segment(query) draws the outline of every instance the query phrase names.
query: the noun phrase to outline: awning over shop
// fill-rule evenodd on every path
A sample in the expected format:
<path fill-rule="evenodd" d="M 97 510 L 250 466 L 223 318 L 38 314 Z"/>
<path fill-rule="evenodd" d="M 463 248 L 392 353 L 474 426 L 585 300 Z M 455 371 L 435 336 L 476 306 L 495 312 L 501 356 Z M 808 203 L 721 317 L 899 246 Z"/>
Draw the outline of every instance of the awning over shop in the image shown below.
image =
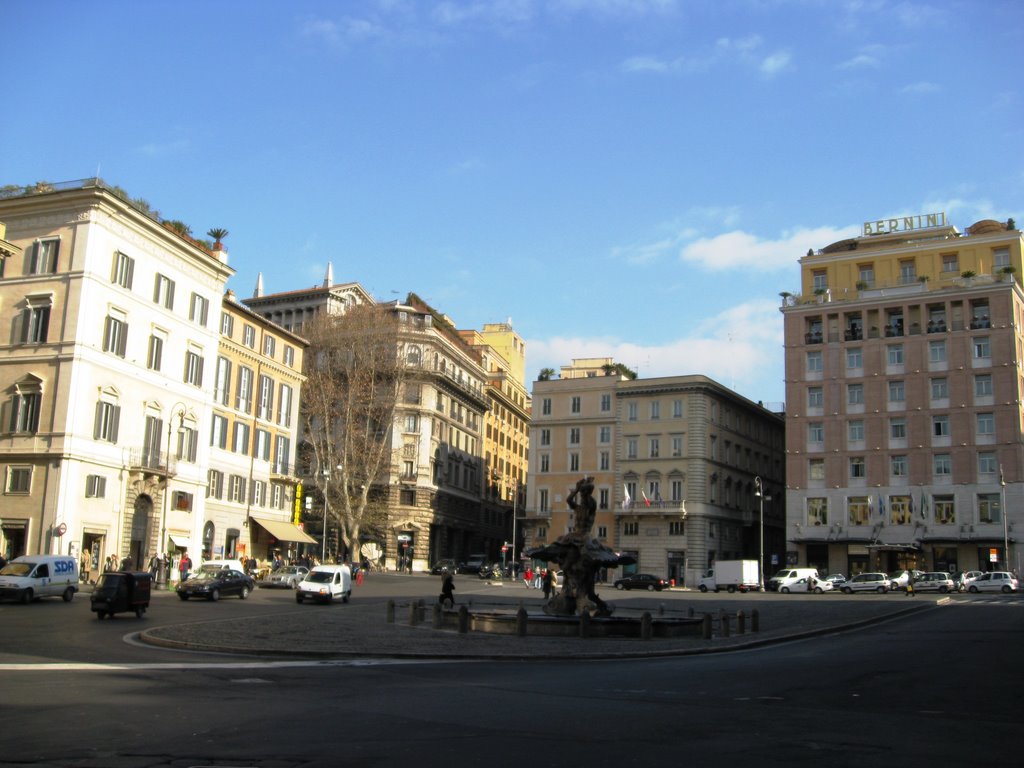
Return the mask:
<path fill-rule="evenodd" d="M 168 535 L 172 543 L 175 547 L 187 550 L 191 550 L 191 539 L 180 534 L 170 533 Z"/>
<path fill-rule="evenodd" d="M 257 523 L 269 533 L 277 539 L 283 541 L 303 543 L 317 543 L 317 541 L 293 524 L 285 521 L 263 519 L 256 517 L 250 518 Z"/>

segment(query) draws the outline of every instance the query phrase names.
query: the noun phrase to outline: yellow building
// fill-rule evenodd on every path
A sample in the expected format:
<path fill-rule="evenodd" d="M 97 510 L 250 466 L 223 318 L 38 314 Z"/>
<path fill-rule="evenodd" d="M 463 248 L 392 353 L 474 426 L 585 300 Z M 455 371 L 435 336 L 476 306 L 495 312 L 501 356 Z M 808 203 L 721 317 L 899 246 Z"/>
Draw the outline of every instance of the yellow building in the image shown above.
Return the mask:
<path fill-rule="evenodd" d="M 200 553 L 203 558 L 248 556 L 264 562 L 279 553 L 286 560 L 297 555 L 301 544 L 317 545 L 317 541 L 293 523 L 297 482 L 295 463 L 299 425 L 299 394 L 305 378 L 302 372 L 306 341 L 239 303 L 230 289 L 223 298 L 219 318 L 220 340 L 212 381 L 214 403 L 210 434 L 211 452 Z M 320 555 L 319 546 L 313 546 L 314 553 Z"/>
<path fill-rule="evenodd" d="M 502 520 L 509 537 L 504 553 L 506 562 L 513 559 L 514 550 L 518 549 L 518 536 L 512 516 L 521 512 L 525 495 L 528 461 L 530 398 L 522 379 L 525 372 L 525 342 L 514 330 L 510 322 L 485 324 L 482 331 L 459 331 L 460 336 L 481 353 L 481 365 L 486 372 L 487 380 L 486 392 L 490 400 L 490 408 L 484 414 L 483 450 L 487 480 L 485 484 L 485 516 Z"/>
<path fill-rule="evenodd" d="M 941 213 L 866 222 L 861 235 L 808 253 L 801 261 L 801 292 L 783 295 L 787 413 L 787 533 L 789 562 L 845 573 L 908 568 L 948 571 L 1020 568 L 1019 555 L 1008 551 L 1014 527 L 1024 524 L 1024 451 L 1021 368 L 1024 363 L 1024 297 L 1017 277 L 1022 273 L 1022 237 L 1011 222 L 980 221 L 961 232 Z"/>

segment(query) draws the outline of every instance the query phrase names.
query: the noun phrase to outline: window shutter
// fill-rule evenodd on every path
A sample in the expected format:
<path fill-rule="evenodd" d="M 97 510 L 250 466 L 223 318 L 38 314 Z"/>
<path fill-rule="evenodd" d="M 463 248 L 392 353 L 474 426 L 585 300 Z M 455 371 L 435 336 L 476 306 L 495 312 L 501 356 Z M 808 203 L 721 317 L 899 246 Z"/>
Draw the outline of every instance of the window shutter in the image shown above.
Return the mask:
<path fill-rule="evenodd" d="M 94 440 L 100 440 L 102 423 L 103 403 L 98 401 L 95 408 L 94 423 Z"/>
<path fill-rule="evenodd" d="M 111 442 L 116 444 L 118 440 L 120 410 L 121 410 L 120 406 L 113 406 L 112 413 L 111 436 L 110 435 Z"/>
<path fill-rule="evenodd" d="M 120 256 L 119 252 L 116 249 L 113 253 L 112 262 L 111 277 L 110 279 L 112 284 L 117 282 L 119 258 Z"/>
<path fill-rule="evenodd" d="M 121 322 L 120 327 L 120 333 L 117 342 L 117 355 L 124 358 L 126 354 L 126 346 L 128 331 L 128 324 L 125 322 Z"/>
<path fill-rule="evenodd" d="M 154 303 L 159 303 L 160 295 L 161 275 L 157 274 L 155 278 L 154 284 L 153 299 Z"/>
<path fill-rule="evenodd" d="M 203 385 L 204 363 L 204 358 L 200 357 L 198 359 L 197 378 L 196 385 L 201 387 Z"/>
<path fill-rule="evenodd" d="M 130 290 L 133 284 L 134 268 L 135 261 L 133 257 L 128 260 L 127 288 Z"/>
<path fill-rule="evenodd" d="M 21 311 L 21 322 L 22 324 L 20 336 L 21 343 L 28 343 L 31 324 L 31 315 L 32 311 L 31 306 Z"/>
<path fill-rule="evenodd" d="M 174 302 L 174 293 L 175 285 L 174 281 L 168 280 L 168 287 L 167 308 L 173 310 Z"/>

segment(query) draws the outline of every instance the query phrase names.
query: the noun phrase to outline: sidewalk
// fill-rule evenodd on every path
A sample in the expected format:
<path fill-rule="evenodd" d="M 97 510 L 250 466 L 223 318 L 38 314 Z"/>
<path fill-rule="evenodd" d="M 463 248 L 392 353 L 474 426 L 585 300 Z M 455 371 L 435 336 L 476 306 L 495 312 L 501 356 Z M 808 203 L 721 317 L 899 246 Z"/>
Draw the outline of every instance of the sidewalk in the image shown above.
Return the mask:
<path fill-rule="evenodd" d="M 732 616 L 741 608 L 747 616 L 747 634 L 736 634 L 736 621 L 732 620 L 730 637 L 720 637 L 716 620 L 715 636 L 706 641 L 701 636 L 644 640 L 619 638 L 531 637 L 433 629 L 433 605 L 428 600 L 423 623 L 410 625 L 410 599 L 395 599 L 394 623 L 388 623 L 385 601 L 353 601 L 347 604 L 309 605 L 281 614 L 257 618 L 216 620 L 148 629 L 141 633 L 141 641 L 162 647 L 283 658 L 552 659 L 669 656 L 733 650 L 856 628 L 935 607 L 938 600 L 833 596 L 819 601 L 775 601 L 758 604 L 756 594 L 748 601 L 717 604 L 704 600 L 688 605 L 683 601 L 674 601 L 669 616 L 682 616 L 691 607 L 699 617 L 706 610 L 716 616 L 721 606 Z M 504 610 L 514 614 L 517 603 L 486 603 L 478 601 L 469 610 Z M 760 632 L 750 633 L 750 610 L 758 609 Z M 628 607 L 617 610 L 615 616 L 639 617 L 643 610 Z"/>

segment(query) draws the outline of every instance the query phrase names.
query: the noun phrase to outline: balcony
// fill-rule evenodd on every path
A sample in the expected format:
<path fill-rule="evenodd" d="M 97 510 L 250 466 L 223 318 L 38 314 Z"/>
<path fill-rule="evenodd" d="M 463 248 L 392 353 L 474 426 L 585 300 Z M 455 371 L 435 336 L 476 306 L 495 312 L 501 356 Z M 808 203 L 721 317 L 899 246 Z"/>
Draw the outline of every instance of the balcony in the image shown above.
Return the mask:
<path fill-rule="evenodd" d="M 143 448 L 133 448 L 129 450 L 128 465 L 129 470 L 164 476 L 173 476 L 177 474 L 176 467 L 177 461 L 176 457 L 167 452 L 154 451 Z"/>
<path fill-rule="evenodd" d="M 641 499 L 632 501 L 624 510 L 620 506 L 615 513 L 622 516 L 659 516 L 663 517 L 672 516 L 682 517 L 685 513 L 684 503 L 680 501 L 669 501 L 657 500 L 646 503 Z"/>

